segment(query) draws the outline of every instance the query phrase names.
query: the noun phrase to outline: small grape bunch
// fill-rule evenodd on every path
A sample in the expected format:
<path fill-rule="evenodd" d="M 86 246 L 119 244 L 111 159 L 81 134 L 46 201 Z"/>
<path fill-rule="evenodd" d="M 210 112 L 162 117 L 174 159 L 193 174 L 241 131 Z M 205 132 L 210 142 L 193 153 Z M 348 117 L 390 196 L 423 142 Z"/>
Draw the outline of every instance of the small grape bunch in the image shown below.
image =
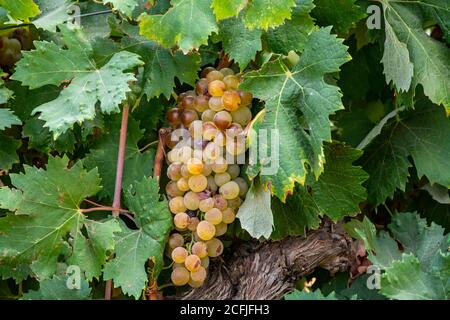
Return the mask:
<path fill-rule="evenodd" d="M 245 179 L 240 176 L 242 163 L 236 160 L 245 156 L 246 149 L 245 136 L 245 129 L 252 119 L 251 106 L 252 94 L 238 89 L 241 81 L 229 67 L 218 70 L 209 67 L 203 70 L 201 79 L 197 82 L 194 90 L 180 94 L 178 98 L 178 106 L 167 112 L 167 119 L 173 130 L 166 138 L 166 145 L 170 150 L 167 154 L 168 163 L 167 175 L 170 180 L 166 186 L 166 193 L 169 198 L 169 207 L 174 216 L 173 219 L 176 231 L 170 235 L 166 251 L 173 261 L 171 279 L 174 285 L 179 286 L 189 285 L 194 288 L 201 286 L 205 281 L 210 260 L 222 254 L 224 246 L 219 237 L 225 234 L 229 225 L 235 220 L 236 213 L 248 191 L 248 185 Z"/>

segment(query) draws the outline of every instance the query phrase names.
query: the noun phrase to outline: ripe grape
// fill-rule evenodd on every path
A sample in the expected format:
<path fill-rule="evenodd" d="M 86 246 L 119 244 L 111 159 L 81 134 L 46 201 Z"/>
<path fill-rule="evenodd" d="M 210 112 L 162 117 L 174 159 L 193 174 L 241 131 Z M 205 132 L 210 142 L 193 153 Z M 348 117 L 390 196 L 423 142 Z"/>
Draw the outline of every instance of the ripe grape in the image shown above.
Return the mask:
<path fill-rule="evenodd" d="M 172 181 L 176 181 L 180 179 L 182 177 L 181 174 L 181 164 L 179 163 L 173 163 L 171 164 L 170 164 L 167 170 L 167 174 L 168 178 L 172 180 Z"/>
<path fill-rule="evenodd" d="M 227 230 L 227 224 L 226 224 L 223 222 L 222 222 L 214 227 L 216 227 L 216 230 L 215 237 L 217 237 L 221 236 L 225 234 Z"/>
<path fill-rule="evenodd" d="M 203 122 L 202 127 L 202 136 L 204 140 L 210 141 L 214 139 L 217 134 L 218 130 L 218 129 L 213 122 Z"/>
<path fill-rule="evenodd" d="M 167 113 L 167 115 L 166 117 L 169 124 L 174 127 L 178 126 L 181 122 L 181 117 L 180 110 L 177 108 L 172 108 L 174 109 L 170 109 Z"/>
<path fill-rule="evenodd" d="M 195 97 L 195 104 L 194 106 L 196 111 L 201 112 L 203 112 L 207 110 L 209 106 L 209 100 L 208 96 L 202 95 Z"/>
<path fill-rule="evenodd" d="M 192 157 L 193 151 L 191 147 L 187 146 L 183 146 L 179 148 L 178 147 L 177 158 L 178 158 L 180 162 L 185 163 Z"/>
<path fill-rule="evenodd" d="M 236 90 L 239 86 L 240 83 L 239 78 L 234 75 L 226 75 L 228 76 L 224 77 L 223 82 L 225 83 L 227 91 L 228 90 Z"/>
<path fill-rule="evenodd" d="M 203 170 L 204 166 L 202 161 L 200 159 L 194 158 L 190 158 L 187 162 L 187 168 L 190 174 L 195 175 L 201 174 Z"/>
<path fill-rule="evenodd" d="M 222 196 L 226 199 L 229 200 L 229 199 L 233 199 L 239 196 L 240 191 L 239 186 L 235 181 L 230 181 L 219 188 L 219 191 Z"/>
<path fill-rule="evenodd" d="M 208 256 L 206 257 L 201 259 L 201 263 L 202 267 L 206 268 L 205 269 L 209 267 L 209 263 L 210 261 Z"/>
<path fill-rule="evenodd" d="M 224 104 L 221 96 L 214 96 L 210 98 L 208 103 L 209 107 L 212 111 L 217 112 L 222 111 L 224 108 Z"/>
<path fill-rule="evenodd" d="M 206 212 L 211 209 L 214 208 L 214 199 L 212 198 L 206 198 L 208 199 L 201 200 L 199 203 L 199 208 L 202 212 Z"/>
<path fill-rule="evenodd" d="M 179 189 L 177 185 L 177 182 L 171 181 L 166 185 L 166 194 L 171 198 L 179 196 L 181 196 L 185 193 Z"/>
<path fill-rule="evenodd" d="M 216 185 L 214 181 L 214 177 L 212 176 L 208 176 L 207 179 L 207 189 L 214 193 L 215 192 L 218 190 L 218 186 Z"/>
<path fill-rule="evenodd" d="M 214 70 L 210 72 L 206 75 L 206 76 L 207 81 L 210 83 L 214 81 L 219 81 L 223 79 L 224 77 L 223 73 L 219 72 L 221 71 Z"/>
<path fill-rule="evenodd" d="M 223 157 L 218 157 L 211 166 L 213 171 L 216 173 L 222 173 L 227 171 L 228 167 L 228 165 Z"/>
<path fill-rule="evenodd" d="M 188 255 L 188 251 L 184 248 L 180 246 L 173 249 L 171 256 L 173 261 L 176 263 L 184 263 Z"/>
<path fill-rule="evenodd" d="M 223 108 L 230 112 L 235 111 L 238 109 L 241 102 L 241 100 L 240 96 L 238 92 L 234 90 L 229 90 L 225 91 L 222 97 Z"/>
<path fill-rule="evenodd" d="M 1 45 L 0 46 L 0 65 L 5 66 L 13 66 L 21 57 L 21 42 L 14 38 L 10 39 L 6 37 L 2 37 L 0 41 Z"/>
<path fill-rule="evenodd" d="M 204 163 L 204 168 L 201 174 L 205 176 L 207 176 L 211 175 L 212 171 L 212 167 L 208 163 Z"/>
<path fill-rule="evenodd" d="M 182 247 L 184 244 L 184 239 L 182 235 L 178 233 L 174 233 L 170 235 L 168 242 L 169 247 L 173 249 L 177 248 L 178 247 Z"/>
<path fill-rule="evenodd" d="M 212 111 L 214 110 L 209 109 L 203 112 L 201 117 L 202 121 L 207 122 L 212 122 L 216 113 L 216 112 Z"/>
<path fill-rule="evenodd" d="M 194 138 L 194 142 L 197 140 L 201 140 L 202 135 L 202 131 L 203 123 L 201 120 L 196 120 L 192 122 L 189 127 L 189 132 L 191 137 Z"/>
<path fill-rule="evenodd" d="M 234 75 L 234 71 L 230 68 L 224 68 L 220 69 L 220 71 L 225 77 L 227 76 Z"/>
<path fill-rule="evenodd" d="M 169 201 L 169 207 L 171 212 L 175 214 L 185 212 L 187 208 L 186 208 L 184 204 L 184 200 L 182 196 L 178 196 L 173 198 Z"/>
<path fill-rule="evenodd" d="M 215 71 L 216 69 L 212 67 L 206 67 L 206 68 L 202 70 L 201 75 L 202 78 L 206 78 L 206 77 L 211 71 Z"/>
<path fill-rule="evenodd" d="M 197 282 L 191 279 L 189 279 L 188 285 L 192 288 L 198 288 L 204 284 L 204 282 Z"/>
<path fill-rule="evenodd" d="M 201 95 L 206 95 L 208 92 L 208 80 L 205 78 L 201 78 L 196 84 L 195 88 L 195 92 L 200 96 Z"/>
<path fill-rule="evenodd" d="M 215 208 L 211 209 L 205 213 L 205 220 L 215 225 L 216 225 L 222 222 L 222 213 L 219 209 Z"/>
<path fill-rule="evenodd" d="M 241 106 L 249 106 L 251 104 L 253 97 L 254 96 L 250 93 L 245 91 L 239 90 L 238 91 L 238 92 L 241 98 Z"/>
<path fill-rule="evenodd" d="M 245 152 L 246 148 L 246 146 L 245 141 L 240 141 L 241 139 L 236 140 L 238 141 L 227 141 L 226 147 L 226 151 L 230 154 L 234 156 L 239 155 Z"/>
<path fill-rule="evenodd" d="M 213 97 L 219 97 L 223 95 L 225 88 L 225 83 L 220 80 L 215 80 L 211 82 L 210 82 L 208 86 L 208 90 L 209 94 Z M 211 99 L 210 100 L 211 102 Z"/>
<path fill-rule="evenodd" d="M 219 187 L 230 181 L 231 181 L 231 177 L 229 173 L 225 172 L 223 173 L 219 173 L 215 174 L 214 179 L 215 182 L 218 187 Z"/>
<path fill-rule="evenodd" d="M 229 164 L 226 172 L 228 172 L 231 178 L 232 179 L 236 179 L 238 177 L 240 173 L 240 169 L 239 165 L 235 164 Z"/>
<path fill-rule="evenodd" d="M 200 265 L 200 267 L 195 271 L 190 273 L 190 278 L 191 276 L 192 281 L 197 282 L 203 283 L 205 281 L 207 273 L 206 274 L 206 269 Z M 206 253 L 207 255 L 207 252 Z"/>
<path fill-rule="evenodd" d="M 213 141 L 214 141 L 215 144 L 221 147 L 225 146 L 226 142 L 226 138 L 224 134 L 220 131 L 219 130 L 216 136 Z"/>
<path fill-rule="evenodd" d="M 196 231 L 199 238 L 205 241 L 209 240 L 213 238 L 216 230 L 213 224 L 207 221 L 202 221 L 198 224 L 197 229 L 197 231 Z"/>
<path fill-rule="evenodd" d="M 186 268 L 182 267 L 178 267 L 174 269 L 173 270 L 171 274 L 171 280 L 174 285 L 179 286 L 183 286 L 187 284 L 189 282 L 190 278 L 190 274 L 188 270 Z"/>
<path fill-rule="evenodd" d="M 194 121 L 199 119 L 197 112 L 194 110 L 190 110 L 190 109 L 188 110 L 184 110 L 181 115 L 181 121 L 184 126 L 185 127 L 189 127 L 190 124 Z"/>
<path fill-rule="evenodd" d="M 190 219 L 189 215 L 184 212 L 180 212 L 175 215 L 173 221 L 174 219 L 174 224 L 178 229 L 182 230 L 186 229 L 189 223 L 189 219 Z"/>
<path fill-rule="evenodd" d="M 196 210 L 199 208 L 199 204 L 200 200 L 198 196 L 195 192 L 189 191 L 184 196 L 184 204 L 188 210 Z"/>
<path fill-rule="evenodd" d="M 188 182 L 188 178 L 182 177 L 176 183 L 177 188 L 181 191 L 184 192 L 189 191 L 190 189 Z"/>
<path fill-rule="evenodd" d="M 248 190 L 248 185 L 246 181 L 241 177 L 239 177 L 234 180 L 238 185 L 239 187 L 239 195 L 240 197 L 244 197 L 247 194 Z"/>
<path fill-rule="evenodd" d="M 196 231 L 196 229 L 200 221 L 197 217 L 190 217 L 189 222 L 187 228 L 188 230 L 192 232 Z"/>
<path fill-rule="evenodd" d="M 232 117 L 230 113 L 226 111 L 219 111 L 214 117 L 214 123 L 219 129 L 224 130 L 228 128 L 231 125 L 232 121 Z"/>
<path fill-rule="evenodd" d="M 220 240 L 216 238 L 212 238 L 212 239 L 206 242 L 208 252 L 208 256 L 211 257 L 216 257 L 222 254 L 223 250 L 224 249 L 223 244 Z"/>
<path fill-rule="evenodd" d="M 216 196 L 215 194 L 213 198 L 214 202 L 214 207 L 222 211 L 226 209 L 228 205 L 227 201 L 222 195 L 218 194 Z"/>
<path fill-rule="evenodd" d="M 232 117 L 232 121 L 239 124 L 243 127 L 244 127 L 250 122 L 252 118 L 252 114 L 249 108 L 248 107 L 244 107 L 240 106 L 236 111 L 231 112 Z"/>
<path fill-rule="evenodd" d="M 191 249 L 192 253 L 192 254 L 196 255 L 200 258 L 203 258 L 207 256 L 208 255 L 206 243 L 201 241 L 194 243 Z"/>
<path fill-rule="evenodd" d="M 190 254 L 192 255 L 187 256 L 185 260 L 185 265 L 186 269 L 192 272 L 198 271 L 201 266 L 201 262 L 200 258 L 196 255 L 194 254 Z"/>
<path fill-rule="evenodd" d="M 196 192 L 201 192 L 205 190 L 208 184 L 207 178 L 204 175 L 200 174 L 199 175 L 191 176 L 188 181 L 189 188 L 193 191 Z"/>
<path fill-rule="evenodd" d="M 184 109 L 188 109 L 193 110 L 195 109 L 195 97 L 191 95 L 186 95 L 181 99 L 179 104 L 180 108 Z"/>
<path fill-rule="evenodd" d="M 223 223 L 228 224 L 230 224 L 234 222 L 236 216 L 234 210 L 230 207 L 226 209 L 222 212 L 222 219 Z"/>
<path fill-rule="evenodd" d="M 213 161 L 217 159 L 221 156 L 222 152 L 220 147 L 215 144 L 214 142 L 209 142 L 203 151 L 203 153 L 205 160 L 209 160 Z M 211 168 L 212 170 L 212 166 L 210 166 Z"/>

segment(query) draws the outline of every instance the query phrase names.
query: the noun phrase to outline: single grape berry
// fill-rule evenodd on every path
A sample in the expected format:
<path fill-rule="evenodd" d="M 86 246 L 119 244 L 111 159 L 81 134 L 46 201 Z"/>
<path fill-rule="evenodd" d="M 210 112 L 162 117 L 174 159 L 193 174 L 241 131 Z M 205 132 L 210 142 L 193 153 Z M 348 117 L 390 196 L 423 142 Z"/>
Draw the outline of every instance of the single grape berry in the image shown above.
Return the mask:
<path fill-rule="evenodd" d="M 184 248 L 180 246 L 173 249 L 171 256 L 173 261 L 176 263 L 184 263 L 188 255 L 188 251 Z"/>
<path fill-rule="evenodd" d="M 201 265 L 201 261 L 199 257 L 197 255 L 193 254 L 190 255 L 185 258 L 185 265 L 186 269 L 192 272 L 194 272 L 200 269 Z"/>
<path fill-rule="evenodd" d="M 213 224 L 207 221 L 202 221 L 198 224 L 197 229 L 197 233 L 200 239 L 204 240 L 205 241 L 209 240 L 213 238 L 216 230 Z"/>
<path fill-rule="evenodd" d="M 190 274 L 188 270 L 186 268 L 182 267 L 178 267 L 174 269 L 173 270 L 171 274 L 171 280 L 174 285 L 179 286 L 183 286 L 187 284 L 189 282 L 190 278 Z"/>

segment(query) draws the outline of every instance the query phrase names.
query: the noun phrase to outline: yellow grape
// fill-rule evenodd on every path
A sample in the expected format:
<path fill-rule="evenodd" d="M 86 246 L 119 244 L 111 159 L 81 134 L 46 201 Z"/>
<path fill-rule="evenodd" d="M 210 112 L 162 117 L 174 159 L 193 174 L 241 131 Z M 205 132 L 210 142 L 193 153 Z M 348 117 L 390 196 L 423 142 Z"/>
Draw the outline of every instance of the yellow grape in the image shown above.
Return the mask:
<path fill-rule="evenodd" d="M 222 213 L 219 209 L 215 208 L 214 208 L 212 209 L 211 209 L 205 213 L 205 220 L 213 224 L 214 225 L 216 225 L 222 222 Z"/>
<path fill-rule="evenodd" d="M 188 255 L 188 251 L 185 248 L 181 247 L 176 247 L 172 252 L 171 256 L 173 261 L 176 263 L 184 263 Z"/>
<path fill-rule="evenodd" d="M 190 279 L 188 283 L 188 285 L 192 288 L 197 288 L 201 287 L 204 283 L 205 282 L 196 282 L 191 279 Z"/>
<path fill-rule="evenodd" d="M 238 109 L 241 102 L 241 100 L 240 96 L 238 92 L 234 90 L 228 90 L 226 91 L 225 91 L 222 97 L 222 100 L 223 108 L 230 112 L 235 111 Z"/>
<path fill-rule="evenodd" d="M 192 232 L 196 231 L 198 225 L 200 221 L 199 220 L 197 217 L 190 217 L 187 229 Z"/>
<path fill-rule="evenodd" d="M 217 186 L 219 187 L 230 181 L 231 181 L 231 177 L 229 173 L 227 172 L 223 172 L 225 173 L 216 173 L 214 177 L 214 180 Z"/>
<path fill-rule="evenodd" d="M 202 212 L 206 212 L 214 207 L 214 200 L 211 198 L 206 198 L 208 199 L 204 199 L 199 202 L 199 208 Z"/>
<path fill-rule="evenodd" d="M 194 158 L 190 158 L 187 162 L 187 168 L 190 174 L 195 175 L 201 174 L 201 173 L 203 170 L 203 163 L 200 159 Z"/>
<path fill-rule="evenodd" d="M 171 276 L 172 283 L 177 286 L 183 286 L 187 284 L 189 282 L 190 278 L 190 274 L 188 270 L 186 268 L 182 267 L 178 267 L 174 269 L 173 270 Z"/>
<path fill-rule="evenodd" d="M 205 160 L 212 160 L 212 161 L 217 159 L 221 156 L 222 152 L 220 147 L 218 146 L 213 142 L 209 142 L 203 151 L 204 156 Z"/>
<path fill-rule="evenodd" d="M 179 163 L 174 163 L 170 164 L 167 170 L 167 175 L 170 180 L 175 181 L 179 180 L 181 177 L 181 164 Z"/>
<path fill-rule="evenodd" d="M 191 252 L 192 250 L 192 254 L 196 255 L 200 258 L 203 258 L 207 256 L 208 255 L 206 243 L 204 242 L 198 241 L 200 242 L 196 242 L 192 245 Z"/>
<path fill-rule="evenodd" d="M 208 182 L 207 178 L 204 175 L 200 174 L 199 175 L 191 176 L 188 181 L 189 186 L 192 191 L 197 192 L 201 192 L 205 190 L 207 186 Z"/>
<path fill-rule="evenodd" d="M 214 110 L 208 109 L 203 112 L 201 117 L 202 121 L 207 122 L 212 122 L 216 113 L 216 112 L 212 111 Z"/>
<path fill-rule="evenodd" d="M 178 156 L 181 162 L 186 163 L 187 163 L 190 158 L 191 160 L 193 150 L 192 149 L 192 148 L 188 146 L 184 146 L 178 149 Z"/>
<path fill-rule="evenodd" d="M 225 234 L 227 230 L 227 224 L 223 222 L 222 222 L 214 227 L 216 227 L 216 230 L 215 237 L 217 237 L 221 236 Z"/>
<path fill-rule="evenodd" d="M 186 207 L 188 209 L 193 211 L 198 209 L 199 207 L 200 198 L 199 197 L 195 192 L 190 191 L 186 193 L 183 198 L 184 200 L 184 204 Z"/>
<path fill-rule="evenodd" d="M 210 72 L 206 75 L 206 77 L 207 81 L 211 83 L 211 82 L 219 80 L 222 80 L 224 77 L 223 73 L 219 72 L 221 71 L 214 70 Z"/>
<path fill-rule="evenodd" d="M 215 71 L 216 69 L 212 67 L 207 67 L 203 69 L 201 73 L 201 78 L 205 78 L 205 80 L 207 76 L 211 71 Z"/>
<path fill-rule="evenodd" d="M 235 123 L 237 123 L 244 127 L 252 120 L 252 114 L 249 108 L 244 106 L 245 107 L 241 106 L 235 111 L 231 112 L 232 120 Z"/>
<path fill-rule="evenodd" d="M 209 240 L 213 238 L 216 230 L 215 229 L 214 225 L 207 221 L 201 221 L 198 225 L 197 227 L 197 231 L 196 231 L 199 238 L 205 241 Z"/>
<path fill-rule="evenodd" d="M 184 239 L 182 235 L 178 233 L 174 233 L 170 235 L 168 242 L 169 247 L 173 249 L 178 247 L 182 247 L 184 244 Z"/>
<path fill-rule="evenodd" d="M 181 173 L 182 177 L 187 178 L 189 178 L 191 175 L 188 170 L 187 167 L 187 165 L 183 164 L 185 165 L 182 165 L 181 169 Z"/>
<path fill-rule="evenodd" d="M 214 117 L 214 123 L 219 129 L 224 130 L 228 128 L 231 124 L 232 122 L 232 118 L 231 114 L 227 111 L 220 111 L 216 113 Z"/>
<path fill-rule="evenodd" d="M 227 76 L 234 75 L 234 71 L 232 69 L 228 68 L 223 68 L 219 70 L 225 77 Z"/>
<path fill-rule="evenodd" d="M 240 83 L 239 78 L 234 75 L 228 75 L 224 77 L 223 82 L 225 83 L 227 91 L 228 90 L 235 90 L 239 87 Z"/>
<path fill-rule="evenodd" d="M 203 122 L 202 127 L 202 135 L 203 139 L 210 141 L 214 139 L 216 136 L 218 132 L 218 128 L 216 126 L 213 122 Z"/>
<path fill-rule="evenodd" d="M 209 262 L 210 262 L 208 255 L 207 257 L 201 259 L 201 263 L 202 267 L 204 267 L 206 270 L 209 266 Z"/>
<path fill-rule="evenodd" d="M 210 82 L 208 86 L 208 90 L 209 94 L 213 97 L 218 97 L 223 95 L 225 88 L 226 87 L 223 81 L 219 80 L 215 80 L 211 82 Z"/>
<path fill-rule="evenodd" d="M 177 228 L 182 230 L 186 229 L 189 223 L 189 219 L 190 219 L 189 215 L 184 212 L 180 212 L 182 213 L 177 213 L 174 217 L 174 224 Z"/>
<path fill-rule="evenodd" d="M 177 182 L 171 181 L 166 185 L 165 191 L 166 189 L 166 194 L 171 198 L 179 196 L 183 196 L 184 192 L 179 189 L 177 185 Z"/>
<path fill-rule="evenodd" d="M 195 271 L 190 273 L 190 276 L 192 280 L 196 283 L 198 282 L 202 283 L 205 281 L 207 274 L 206 270 L 204 267 L 200 266 L 198 270 Z"/>
<path fill-rule="evenodd" d="M 214 97 L 214 96 L 210 98 L 208 104 L 209 107 L 212 111 L 217 112 L 222 111 L 224 108 L 222 97 L 220 96 Z"/>
<path fill-rule="evenodd" d="M 231 208 L 226 208 L 222 213 L 222 221 L 226 224 L 230 224 L 234 222 L 236 215 L 235 216 L 235 211 Z"/>
<path fill-rule="evenodd" d="M 216 173 L 222 173 L 227 171 L 228 167 L 228 165 L 223 157 L 218 157 L 211 166 L 213 171 Z"/>
<path fill-rule="evenodd" d="M 228 203 L 226 199 L 221 195 L 219 194 L 215 194 L 217 195 L 214 195 L 213 199 L 215 203 L 214 202 L 214 207 L 222 211 L 226 209 L 228 205 Z"/>
<path fill-rule="evenodd" d="M 187 178 L 181 177 L 176 183 L 178 189 L 183 192 L 189 191 L 190 189 Z"/>
<path fill-rule="evenodd" d="M 169 208 L 171 212 L 175 214 L 179 213 L 187 211 L 186 210 L 186 206 L 185 208 L 183 197 L 181 196 L 180 196 L 172 198 L 169 202 Z"/>
<path fill-rule="evenodd" d="M 193 254 L 187 256 L 184 263 L 185 263 L 185 265 L 186 269 L 192 272 L 194 272 L 200 269 L 201 265 L 201 261 L 199 257 L 197 255 Z"/>
<path fill-rule="evenodd" d="M 212 238 L 212 239 L 206 242 L 206 243 L 208 250 L 208 256 L 211 257 L 217 257 L 222 254 L 224 248 L 222 243 L 219 239 L 215 238 Z"/>
<path fill-rule="evenodd" d="M 240 191 L 239 186 L 236 182 L 232 181 L 230 181 L 219 188 L 219 191 L 220 193 L 226 200 L 233 199 L 239 196 Z"/>

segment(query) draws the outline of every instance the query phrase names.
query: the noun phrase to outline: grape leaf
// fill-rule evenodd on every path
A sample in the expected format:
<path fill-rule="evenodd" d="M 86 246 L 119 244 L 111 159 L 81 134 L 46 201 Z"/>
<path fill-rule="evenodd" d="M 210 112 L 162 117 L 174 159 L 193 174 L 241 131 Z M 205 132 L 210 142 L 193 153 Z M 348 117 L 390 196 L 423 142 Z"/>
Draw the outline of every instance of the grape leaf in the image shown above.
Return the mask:
<path fill-rule="evenodd" d="M 236 18 L 233 18 L 222 21 L 219 26 L 219 35 L 222 41 L 223 49 L 230 57 L 238 63 L 241 70 L 245 69 L 249 62 L 254 59 L 256 53 L 262 49 L 261 37 L 262 31 L 257 29 L 253 30 L 247 30 L 240 16 Z M 239 42 L 235 40 L 239 38 Z"/>
<path fill-rule="evenodd" d="M 270 29 L 265 33 L 263 37 L 268 47 L 272 52 L 279 53 L 288 54 L 289 51 L 293 50 L 298 52 L 302 52 L 307 40 L 308 34 L 318 27 L 316 27 L 313 20 L 310 15 L 311 10 L 314 8 L 314 4 L 312 0 L 297 0 L 292 12 L 292 18 L 281 25 L 275 28 Z"/>
<path fill-rule="evenodd" d="M 139 5 L 137 0 L 103 0 L 103 3 L 106 4 L 111 3 L 115 9 L 119 10 L 120 11 L 126 15 L 126 16 L 131 17 L 135 8 Z"/>
<path fill-rule="evenodd" d="M 52 32 L 56 32 L 56 27 L 61 24 L 70 20 L 71 16 L 69 13 L 69 9 L 73 4 L 68 0 L 47 0 L 43 1 L 42 0 L 38 1 L 42 14 L 35 19 L 32 23 L 38 28 Z"/>
<path fill-rule="evenodd" d="M 0 132 L 0 169 L 7 170 L 11 169 L 12 165 L 19 162 L 19 158 L 16 151 L 21 145 L 21 141 L 10 137 Z"/>
<path fill-rule="evenodd" d="M 199 48 L 203 44 L 207 44 L 208 36 L 213 32 L 218 32 L 218 27 L 214 15 L 210 7 L 211 0 L 171 0 L 172 6 L 164 15 L 152 15 L 142 14 L 139 19 L 141 30 L 141 34 L 148 38 L 156 41 L 167 48 L 178 46 L 185 54 L 191 50 Z"/>
<path fill-rule="evenodd" d="M 419 177 L 425 176 L 433 183 L 438 183 L 444 186 L 450 187 L 450 173 L 447 169 L 450 165 L 450 140 L 446 138 L 450 135 L 450 120 L 445 114 L 444 110 L 434 105 L 427 99 L 422 99 L 416 102 L 416 110 L 402 112 L 392 121 L 385 125 L 380 135 L 375 138 L 366 148 L 366 152 L 361 161 L 364 169 L 370 176 L 366 184 L 368 191 L 368 198 L 371 203 L 376 204 L 383 203 L 388 197 L 392 197 L 396 189 L 404 191 L 409 174 L 408 169 L 411 165 L 408 157 L 411 156 L 417 170 Z"/>
<path fill-rule="evenodd" d="M 352 164 L 361 156 L 362 152 L 340 144 L 334 144 L 325 146 L 325 157 L 327 161 L 324 168 L 324 172 L 317 181 L 310 175 L 306 180 L 305 186 L 300 186 L 295 190 L 293 195 L 287 197 L 286 204 L 275 198 L 272 200 L 272 207 L 274 215 L 275 226 L 275 230 L 272 235 L 272 239 L 278 240 L 290 235 L 305 235 L 305 228 L 317 228 L 321 222 L 320 217 L 325 215 L 334 221 L 337 221 L 346 216 L 353 216 L 360 212 L 359 203 L 366 199 L 366 191 L 362 184 L 369 176 L 360 167 Z"/>
<path fill-rule="evenodd" d="M 309 164 L 317 178 L 320 174 L 323 168 L 324 157 L 322 143 L 331 139 L 329 115 L 342 108 L 341 95 L 337 87 L 326 83 L 323 78 L 325 74 L 339 71 L 339 66 L 350 59 L 341 40 L 330 34 L 331 28 L 324 28 L 310 33 L 300 62 L 290 71 L 281 59 L 265 63 L 260 70 L 248 73 L 240 87 L 253 93 L 255 97 L 265 101 L 265 114 L 262 121 L 253 125 L 256 132 L 260 129 L 277 130 L 280 139 L 279 152 L 279 169 L 275 175 L 264 175 L 260 178 L 266 185 L 270 184 L 271 192 L 285 202 L 286 194 L 293 191 L 295 182 L 305 183 L 306 173 L 305 163 Z M 260 170 L 261 164 L 256 163 L 250 170 L 253 176 Z M 302 114 L 304 118 L 306 130 L 298 120 Z"/>
<path fill-rule="evenodd" d="M 80 282 L 80 288 L 69 289 L 67 285 L 67 276 L 63 276 L 55 275 L 53 278 L 44 280 L 39 283 L 39 290 L 32 290 L 26 293 L 22 296 L 21 300 L 86 300 L 90 298 L 91 292 L 91 288 L 89 288 L 89 283 L 84 278 Z"/>
<path fill-rule="evenodd" d="M 117 287 L 121 286 L 123 293 L 133 296 L 137 299 L 141 298 L 141 293 L 145 286 L 148 280 L 145 266 L 148 259 L 152 260 L 154 264 L 153 276 L 157 277 L 163 265 L 163 253 L 168 234 L 172 226 L 172 217 L 168 209 L 166 199 L 160 200 L 158 180 L 155 178 L 144 178 L 139 182 L 135 182 L 125 193 L 125 202 L 128 207 L 134 214 L 136 224 L 139 229 L 133 229 L 123 226 L 123 231 L 116 236 L 115 258 L 109 261 L 104 268 L 104 280 L 113 279 L 113 283 Z"/>
<path fill-rule="evenodd" d="M 117 161 L 120 137 L 121 117 L 116 115 L 106 119 L 104 131 L 92 148 L 84 161 L 86 167 L 90 169 L 97 168 L 102 179 L 102 183 L 104 187 L 99 194 L 100 197 L 107 197 L 112 199 L 114 195 L 114 191 Z M 151 176 L 153 169 L 154 149 L 141 153 L 137 144 L 139 140 L 143 137 L 143 130 L 139 130 L 139 123 L 129 116 L 123 176 L 122 185 L 125 190 L 136 180 L 140 180 L 145 176 Z"/>
<path fill-rule="evenodd" d="M 240 207 L 237 213 L 242 228 L 248 232 L 253 237 L 257 239 L 262 237 L 269 238 L 272 232 L 273 224 L 273 216 L 271 208 L 271 196 L 269 191 L 265 191 L 261 183 L 254 182 L 249 189 L 247 194 L 245 200 Z"/>
<path fill-rule="evenodd" d="M 212 0 L 211 8 L 212 8 L 214 12 L 217 19 L 217 20 L 221 20 L 233 17 L 238 15 L 241 10 L 247 5 L 247 0 Z"/>
<path fill-rule="evenodd" d="M 4 104 L 12 97 L 13 93 L 13 92 L 4 86 L 4 82 L 3 79 L 0 78 L 0 104 Z M 2 74 L 1 76 L 3 76 Z"/>
<path fill-rule="evenodd" d="M 291 18 L 291 10 L 295 5 L 295 0 L 252 0 L 249 4 L 245 12 L 244 19 L 245 24 L 248 29 L 253 29 L 257 28 L 266 30 L 269 28 L 275 27 L 282 24 L 285 20 Z"/>
<path fill-rule="evenodd" d="M 56 272 L 56 262 L 60 255 L 71 256 L 73 248 L 68 244 L 81 240 L 77 237 L 86 237 L 80 230 L 85 227 L 90 230 L 92 222 L 84 216 L 79 206 L 85 198 L 96 194 L 100 189 L 100 179 L 96 170 L 88 171 L 84 170 L 81 162 L 75 163 L 71 168 L 67 168 L 68 158 L 50 158 L 45 171 L 34 167 L 25 166 L 25 172 L 20 174 L 10 174 L 11 180 L 16 189 L 11 189 L 7 187 L 0 188 L 0 207 L 15 213 L 0 218 L 0 266 L 6 266 L 11 270 L 19 270 L 25 266 L 30 265 L 34 275 L 40 279 L 48 278 Z M 105 229 L 98 233 L 91 233 L 90 244 L 97 255 L 87 257 L 79 267 L 83 272 L 87 262 L 94 264 L 106 259 L 105 247 L 99 246 L 110 242 L 105 239 Z M 104 228 L 112 232 L 113 229 L 109 223 Z M 67 241 L 66 237 L 70 233 L 72 240 Z M 0 268 L 3 276 L 4 269 Z"/>
<path fill-rule="evenodd" d="M 46 121 L 46 125 L 53 133 L 55 139 L 70 128 L 76 123 L 80 123 L 87 119 L 93 119 L 95 115 L 95 105 L 100 101 L 100 109 L 106 113 L 118 112 L 120 110 L 118 106 L 126 97 L 126 93 L 130 91 L 129 82 L 135 80 L 134 74 L 124 71 L 143 64 L 138 55 L 124 51 L 115 54 L 106 65 L 98 69 L 93 64 L 89 57 L 92 53 L 92 47 L 83 39 L 80 31 L 71 31 L 65 28 L 63 34 L 64 44 L 68 46 L 67 50 L 61 49 L 54 43 L 35 41 L 36 50 L 24 53 L 24 57 L 18 64 L 13 79 L 18 80 L 33 89 L 49 84 L 58 85 L 63 81 L 71 81 L 67 88 L 63 89 L 59 97 L 34 109 L 33 114 L 40 112 L 39 119 Z"/>
<path fill-rule="evenodd" d="M 423 21 L 426 17 L 422 16 L 424 12 L 441 12 L 449 17 L 450 5 L 447 0 L 394 1 L 382 0 L 386 29 L 385 52 L 383 62 L 387 82 L 392 80 L 398 89 L 414 92 L 417 85 L 421 84 L 426 95 L 436 104 L 443 104 L 450 112 L 450 92 L 447 84 L 450 76 L 450 50 L 446 45 L 435 40 L 427 35 L 422 26 Z"/>
<path fill-rule="evenodd" d="M 9 13 L 14 19 L 23 20 L 27 20 L 39 14 L 40 12 L 38 5 L 31 0 L 13 0 L 15 1 L 7 0 L 0 0 L 0 6 L 9 11 Z"/>
<path fill-rule="evenodd" d="M 312 12 L 312 16 L 316 19 L 318 24 L 322 26 L 327 26 L 332 25 L 335 32 L 341 34 L 347 34 L 350 28 L 354 27 L 357 22 L 365 17 L 365 14 L 359 6 L 355 4 L 356 0 L 315 0 L 314 2 L 316 6 Z"/>
<path fill-rule="evenodd" d="M 286 300 L 339 300 L 336 296 L 334 292 L 333 292 L 326 296 L 324 296 L 320 290 L 321 289 L 318 289 L 312 292 L 308 292 L 296 290 L 284 296 L 285 301 Z"/>
<path fill-rule="evenodd" d="M 13 125 L 20 125 L 21 121 L 12 111 L 8 109 L 4 109 L 0 108 L 0 130 L 4 130 L 5 128 L 9 128 Z"/>

